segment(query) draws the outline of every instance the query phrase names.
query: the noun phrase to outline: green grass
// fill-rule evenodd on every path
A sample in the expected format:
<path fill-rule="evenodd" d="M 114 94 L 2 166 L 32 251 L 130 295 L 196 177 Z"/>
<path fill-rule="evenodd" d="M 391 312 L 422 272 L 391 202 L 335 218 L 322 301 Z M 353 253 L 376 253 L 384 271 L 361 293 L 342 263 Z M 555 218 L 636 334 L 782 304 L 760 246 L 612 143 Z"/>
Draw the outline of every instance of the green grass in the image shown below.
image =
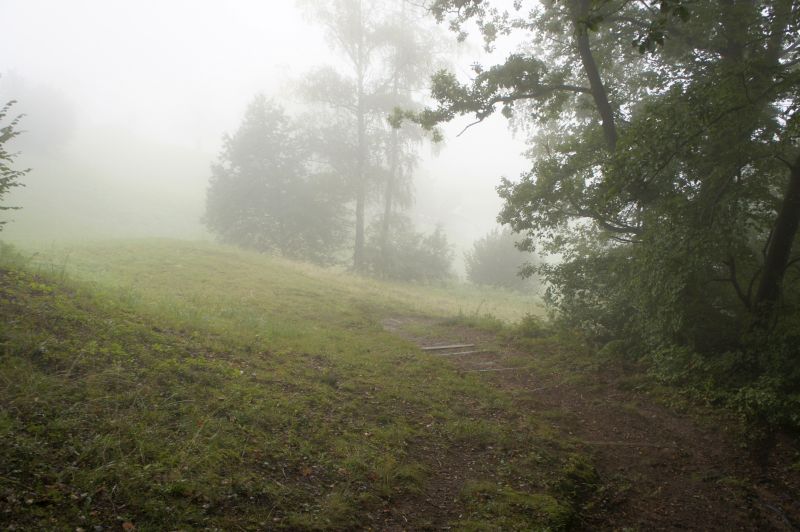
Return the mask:
<path fill-rule="evenodd" d="M 344 529 L 380 525 L 390 516 L 426 524 L 433 516 L 418 499 L 438 473 L 439 458 L 458 460 L 462 451 L 496 467 L 489 481 L 477 470 L 470 481 L 507 484 L 524 476 L 528 490 L 519 495 L 506 490 L 510 523 L 521 529 L 554 527 L 569 504 L 552 479 L 559 476 L 558 445 L 531 414 L 514 411 L 510 398 L 474 377 L 457 375 L 445 362 L 420 353 L 414 346 L 382 329 L 381 319 L 409 314 L 448 315 L 475 308 L 505 307 L 507 317 L 538 311 L 516 296 L 500 293 L 498 303 L 484 304 L 488 291 L 389 284 L 211 245 L 169 241 L 141 241 L 84 245 L 21 255 L 3 247 L 0 265 L 0 515 L 9 525 L 29 529 L 117 528 L 131 522 L 140 530 L 191 529 Z M 458 503 L 473 526 L 490 526 L 495 514 L 481 511 L 485 501 L 464 495 Z"/>
<path fill-rule="evenodd" d="M 518 321 L 528 314 L 545 315 L 538 295 L 454 282 L 422 285 L 392 282 L 359 277 L 338 269 L 328 269 L 213 244 L 162 239 L 114 241 L 66 246 L 38 246 L 27 250 L 34 266 L 58 274 L 69 274 L 123 287 L 135 292 L 147 274 L 147 282 L 170 280 L 182 273 L 184 268 L 191 267 L 189 282 L 214 280 L 209 290 L 231 286 L 241 297 L 279 296 L 274 302 L 282 302 L 282 297 L 314 293 L 319 290 L 334 298 L 344 296 L 363 301 L 377 301 L 382 308 L 418 314 L 449 316 L 480 316 L 489 315 L 506 322 Z M 219 277 L 231 273 L 242 277 L 226 279 Z M 264 291 L 277 286 L 286 287 L 273 293 Z M 188 286 L 180 285 L 184 291 Z"/>

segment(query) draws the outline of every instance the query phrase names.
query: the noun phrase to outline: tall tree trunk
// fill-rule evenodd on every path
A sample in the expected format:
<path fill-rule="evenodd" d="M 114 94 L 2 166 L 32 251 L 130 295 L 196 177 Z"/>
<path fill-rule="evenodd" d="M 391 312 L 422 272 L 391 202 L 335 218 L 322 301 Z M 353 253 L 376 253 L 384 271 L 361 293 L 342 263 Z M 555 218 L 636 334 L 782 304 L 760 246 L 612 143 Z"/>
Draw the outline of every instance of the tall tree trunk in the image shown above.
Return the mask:
<path fill-rule="evenodd" d="M 366 197 L 365 184 L 363 179 L 361 179 L 358 186 L 356 201 L 356 207 L 355 211 L 356 217 L 356 225 L 354 249 L 353 268 L 356 272 L 362 272 L 364 268 L 365 226 L 365 207 Z"/>
<path fill-rule="evenodd" d="M 389 237 L 395 188 L 400 179 L 400 167 L 399 163 L 400 149 L 399 129 L 392 128 L 389 158 L 390 165 L 385 194 L 384 210 L 381 230 L 380 249 L 383 273 L 385 274 L 389 263 Z M 399 65 L 395 61 L 392 83 L 392 100 L 395 106 L 399 105 L 399 87 L 400 79 Z M 400 23 L 402 28 L 406 28 L 406 0 L 401 1 Z"/>
<path fill-rule="evenodd" d="M 357 180 L 356 207 L 356 221 L 354 251 L 353 268 L 357 273 L 364 270 L 365 220 L 366 186 L 366 132 L 364 111 L 362 101 L 364 96 L 359 88 L 359 107 L 357 120 L 358 124 L 358 131 Z"/>
<path fill-rule="evenodd" d="M 753 307 L 757 313 L 757 325 L 769 324 L 782 292 L 782 283 L 791 253 L 791 249 L 800 223 L 800 157 L 799 155 L 790 169 L 790 178 L 779 213 L 769 239 L 763 270 Z M 775 11 L 766 50 L 765 61 L 767 68 L 777 68 L 785 32 L 790 19 L 789 15 L 791 7 L 788 3 L 777 2 L 774 7 Z"/>
<path fill-rule="evenodd" d="M 613 110 L 608 99 L 607 93 L 591 50 L 587 23 L 590 12 L 591 0 L 576 0 L 572 7 L 576 33 L 577 46 L 584 71 L 588 79 L 596 108 L 600 115 L 606 144 L 610 153 L 616 152 L 617 134 Z"/>
<path fill-rule="evenodd" d="M 800 224 L 800 155 L 791 167 L 789 183 L 771 234 L 761 277 L 754 304 L 760 323 L 768 322 L 773 313 L 780 298 L 783 278 L 790 259 L 791 250 Z"/>
<path fill-rule="evenodd" d="M 381 253 L 382 267 L 385 271 L 388 265 L 390 252 L 389 237 L 395 186 L 399 179 L 399 133 L 397 129 L 393 127 L 390 149 L 390 166 L 385 193 L 384 210 L 381 231 Z"/>
<path fill-rule="evenodd" d="M 365 224 L 366 182 L 366 160 L 367 156 L 366 143 L 366 113 L 364 97 L 365 59 L 364 55 L 363 14 L 360 1 L 358 7 L 359 22 L 358 27 L 359 32 L 357 58 L 356 62 L 357 76 L 357 163 L 356 221 L 353 261 L 353 269 L 357 272 L 362 272 L 364 268 Z"/>

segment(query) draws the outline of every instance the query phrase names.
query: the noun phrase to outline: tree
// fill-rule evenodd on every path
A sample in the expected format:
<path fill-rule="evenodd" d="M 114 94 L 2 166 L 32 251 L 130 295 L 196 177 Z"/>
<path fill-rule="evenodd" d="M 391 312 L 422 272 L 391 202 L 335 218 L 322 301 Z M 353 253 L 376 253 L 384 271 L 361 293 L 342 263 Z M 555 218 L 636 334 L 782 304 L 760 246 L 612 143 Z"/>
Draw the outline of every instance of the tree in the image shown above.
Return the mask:
<path fill-rule="evenodd" d="M 483 0 L 436 0 L 432 12 L 461 32 L 469 19 L 475 21 L 489 44 L 503 33 L 524 32 L 532 44 L 492 67 L 475 66 L 474 79 L 464 82 L 444 71 L 434 76 L 432 91 L 438 105 L 421 113 L 400 113 L 430 128 L 461 114 L 473 114 L 478 123 L 500 108 L 505 116 L 531 131 L 531 169 L 517 182 L 503 181 L 498 191 L 505 202 L 499 219 L 548 251 L 561 254 L 563 262 L 539 267 L 549 284 L 549 301 L 567 323 L 578 326 L 601 343 L 621 340 L 663 362 L 681 348 L 711 360 L 725 353 L 741 353 L 741 374 L 752 380 L 768 374 L 779 383 L 790 377 L 786 364 L 800 355 L 789 339 L 800 299 L 796 284 L 786 283 L 792 268 L 798 264 L 796 241 L 800 206 L 800 69 L 800 1 L 784 0 L 686 2 L 680 1 L 568 0 L 533 3 L 517 2 L 518 13 L 502 13 Z"/>
<path fill-rule="evenodd" d="M 426 282 L 446 280 L 452 276 L 453 251 L 442 228 L 438 226 L 430 235 L 418 232 L 409 218 L 402 214 L 395 213 L 391 224 L 392 230 L 389 234 L 390 239 L 386 247 L 383 238 L 383 220 L 379 218 L 368 228 L 368 237 L 365 252 L 365 271 L 374 275 L 401 281 L 421 281 Z"/>
<path fill-rule="evenodd" d="M 262 251 L 278 253 L 291 258 L 323 262 L 330 262 L 344 235 L 343 199 L 337 181 L 329 174 L 314 172 L 310 163 L 312 156 L 303 131 L 276 105 L 258 94 L 248 106 L 242 123 L 234 135 L 224 137 L 224 145 L 218 160 L 212 167 L 212 175 L 207 195 L 205 223 L 224 242 Z"/>
<path fill-rule="evenodd" d="M 7 124 L 0 127 L 0 201 L 14 188 L 23 185 L 19 180 L 30 170 L 17 170 L 12 166 L 16 157 L 16 153 L 8 151 L 7 143 L 20 134 L 20 132 L 17 128 L 20 119 L 20 115 L 10 119 Z M 16 102 L 12 100 L 8 102 L 0 108 L 0 124 L 6 121 L 13 106 Z M 9 210 L 18 209 L 18 207 L 8 206 L 0 203 L 0 210 Z M 8 221 L 0 220 L 0 231 Z"/>
<path fill-rule="evenodd" d="M 370 201 L 382 199 L 380 242 L 381 253 L 388 262 L 394 209 L 408 207 L 413 196 L 412 175 L 416 162 L 416 150 L 423 137 L 418 128 L 391 129 L 386 118 L 392 109 L 399 105 L 410 108 L 419 107 L 414 96 L 431 71 L 431 33 L 418 16 L 419 10 L 404 0 L 389 2 L 378 0 L 327 0 L 323 2 L 305 2 L 309 11 L 327 30 L 329 38 L 346 60 L 346 68 L 323 67 L 312 73 L 305 82 L 304 93 L 308 100 L 323 105 L 321 112 L 338 125 L 336 144 L 346 144 L 336 154 L 336 168 L 348 171 L 342 175 L 352 183 L 355 216 L 353 266 L 356 271 L 365 271 L 365 234 Z M 345 164 L 347 157 L 353 162 Z"/>
<path fill-rule="evenodd" d="M 522 277 L 528 271 L 534 267 L 532 254 L 519 251 L 516 245 L 518 238 L 510 229 L 505 227 L 495 229 L 473 243 L 473 248 L 464 254 L 467 277 L 472 283 L 506 288 L 514 290 L 521 290 L 530 289 L 533 284 L 529 278 Z"/>
<path fill-rule="evenodd" d="M 424 86 L 433 70 L 438 33 L 436 29 L 428 26 L 419 7 L 404 0 L 400 0 L 397 7 L 390 12 L 387 23 L 382 31 L 386 44 L 388 54 L 383 60 L 391 87 L 386 108 L 382 111 L 385 117 L 396 108 L 417 109 L 423 107 L 415 96 Z M 417 150 L 424 137 L 418 127 L 394 127 L 390 129 L 386 155 L 388 165 L 383 193 L 383 207 L 380 238 L 381 260 L 389 264 L 393 251 L 390 247 L 392 223 L 396 218 L 395 209 L 409 206 L 413 193 L 413 172 L 417 162 Z"/>
<path fill-rule="evenodd" d="M 355 196 L 355 220 L 353 266 L 354 271 L 363 271 L 367 193 L 370 182 L 371 166 L 376 167 L 375 153 L 371 153 L 371 131 L 379 127 L 381 105 L 377 102 L 382 94 L 379 80 L 369 76 L 377 62 L 377 53 L 380 46 L 380 22 L 377 2 L 365 0 L 327 0 L 322 2 L 306 2 L 308 9 L 327 30 L 330 38 L 347 60 L 348 71 L 345 75 L 332 68 L 323 68 L 312 74 L 308 81 L 306 92 L 308 98 L 332 108 L 352 121 L 352 127 L 348 127 L 339 133 L 353 136 L 352 144 L 354 160 L 352 179 Z"/>

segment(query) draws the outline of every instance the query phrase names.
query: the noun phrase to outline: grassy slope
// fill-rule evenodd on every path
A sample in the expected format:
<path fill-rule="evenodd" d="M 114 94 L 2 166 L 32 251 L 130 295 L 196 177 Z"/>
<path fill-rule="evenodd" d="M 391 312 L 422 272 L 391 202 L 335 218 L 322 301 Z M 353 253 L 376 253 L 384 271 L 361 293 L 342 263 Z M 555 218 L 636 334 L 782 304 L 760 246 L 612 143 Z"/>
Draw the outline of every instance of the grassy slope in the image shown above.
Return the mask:
<path fill-rule="evenodd" d="M 546 424 L 515 408 L 509 397 L 482 384 L 478 378 L 460 376 L 447 365 L 382 330 L 383 318 L 413 313 L 444 314 L 477 309 L 486 294 L 384 284 L 222 248 L 169 241 L 144 241 L 86 246 L 40 255 L 24 264 L 6 249 L 0 264 L 0 522 L 25 528 L 86 528 L 134 523 L 139 529 L 215 528 L 348 528 L 356 525 L 381 527 L 400 517 L 396 508 L 404 506 L 412 527 L 423 527 L 437 517 L 421 500 L 435 466 L 430 454 L 443 449 L 479 449 L 494 471 L 490 479 L 475 470 L 458 502 L 461 526 L 528 529 L 563 526 L 569 520 L 570 502 L 560 489 L 569 452 L 553 439 Z M 520 316 L 527 308 L 519 300 L 504 301 L 505 316 Z"/>

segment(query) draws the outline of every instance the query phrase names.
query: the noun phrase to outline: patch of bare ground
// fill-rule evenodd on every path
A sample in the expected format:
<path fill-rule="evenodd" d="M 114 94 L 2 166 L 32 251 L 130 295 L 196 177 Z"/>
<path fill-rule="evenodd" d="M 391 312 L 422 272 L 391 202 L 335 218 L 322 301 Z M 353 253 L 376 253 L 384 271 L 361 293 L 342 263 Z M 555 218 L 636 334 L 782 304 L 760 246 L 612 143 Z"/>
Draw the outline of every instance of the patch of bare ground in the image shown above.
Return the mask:
<path fill-rule="evenodd" d="M 464 515 L 464 505 L 459 496 L 467 481 L 477 478 L 489 479 L 495 476 L 492 467 L 493 461 L 489 453 L 466 446 L 455 446 L 445 447 L 433 446 L 420 442 L 409 452 L 422 457 L 429 467 L 429 476 L 425 491 L 418 495 L 387 502 L 384 517 L 375 521 L 382 522 L 378 529 L 387 531 L 426 530 L 449 530 L 453 528 L 453 524 Z"/>
<path fill-rule="evenodd" d="M 496 459 L 493 455 L 492 448 L 465 444 L 441 445 L 421 437 L 409 451 L 427 465 L 428 473 L 425 492 L 387 504 L 383 518 L 378 520 L 381 530 L 449 530 L 464 514 L 464 504 L 460 497 L 462 491 L 468 481 L 478 479 L 492 479 L 496 477 Z M 433 345 L 434 339 L 416 334 L 409 329 L 416 326 L 429 324 L 427 319 L 403 317 L 388 319 L 383 322 L 383 328 L 411 341 L 421 347 Z M 455 349 L 451 352 L 465 351 L 463 349 Z M 464 404 L 468 411 L 470 404 Z M 437 345 L 442 345 L 439 337 Z"/>
<path fill-rule="evenodd" d="M 701 416 L 678 412 L 659 404 L 643 392 L 620 386 L 625 373 L 618 368 L 606 368 L 583 375 L 569 374 L 575 370 L 544 371 L 524 361 L 549 356 L 547 344 L 542 344 L 541 352 L 529 352 L 498 340 L 495 334 L 463 326 L 444 326 L 435 320 L 419 318 L 397 318 L 384 322 L 385 328 L 423 347 L 470 343 L 470 348 L 426 351 L 430 356 L 443 356 L 461 372 L 477 373 L 491 384 L 510 393 L 521 408 L 543 413 L 555 431 L 591 458 L 603 484 L 584 506 L 577 528 L 588 530 L 800 530 L 800 473 L 791 464 L 797 460 L 797 449 L 788 438 L 770 442 L 768 452 L 744 443 L 734 421 L 720 416 Z M 425 502 L 439 511 L 440 518 L 431 522 L 432 527 L 442 527 L 458 515 L 456 502 L 461 485 L 459 473 L 481 458 L 472 451 L 457 448 L 431 450 L 435 465 Z"/>

